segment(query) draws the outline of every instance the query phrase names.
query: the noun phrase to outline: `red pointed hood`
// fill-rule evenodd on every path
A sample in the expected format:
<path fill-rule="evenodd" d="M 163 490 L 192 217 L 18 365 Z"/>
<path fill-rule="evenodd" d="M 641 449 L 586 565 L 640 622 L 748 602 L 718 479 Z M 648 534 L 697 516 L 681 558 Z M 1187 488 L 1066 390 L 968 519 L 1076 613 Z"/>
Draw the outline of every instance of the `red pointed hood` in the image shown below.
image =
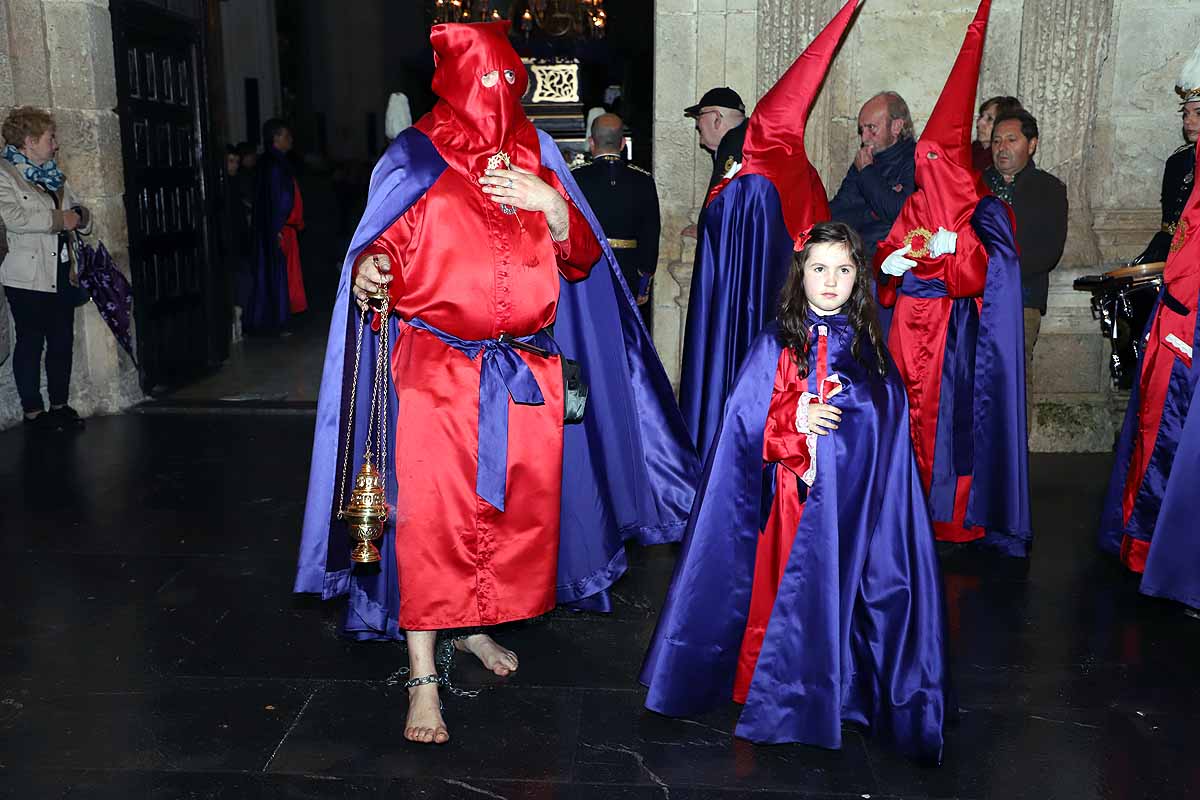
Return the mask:
<path fill-rule="evenodd" d="M 885 255 L 909 242 L 912 246 L 910 257 L 924 263 L 932 263 L 923 253 L 927 237 L 941 226 L 962 236 L 970 226 L 970 219 L 978 202 L 985 192 L 972 166 L 971 140 L 978 80 L 991 0 L 982 0 L 974 19 L 968 28 L 962 47 L 942 92 L 916 146 L 915 180 L 916 190 L 904 206 L 879 253 Z M 916 273 L 924 278 L 920 262 Z"/>
<path fill-rule="evenodd" d="M 926 153 L 936 147 L 940 158 L 947 158 L 958 166 L 970 171 L 972 164 L 971 142 L 974 131 L 975 103 L 991 0 L 982 0 L 973 21 L 969 26 L 956 61 L 920 138 L 918 147 L 925 145 Z M 918 155 L 917 169 L 920 173 L 922 156 Z M 921 185 L 919 174 L 917 184 Z"/>
<path fill-rule="evenodd" d="M 537 148 L 536 134 L 520 103 L 528 83 L 525 67 L 508 40 L 509 21 L 484 23 L 454 23 L 434 25 L 429 36 L 436 57 L 432 88 L 440 99 L 433 111 L 416 125 L 434 140 L 445 159 L 471 173 L 481 172 L 488 157 L 503 150 L 515 159 L 519 151 Z M 492 87 L 483 86 L 482 75 L 498 70 L 500 77 Z M 507 69 L 514 73 L 514 83 L 509 84 L 503 75 Z M 522 158 L 522 167 L 533 169 L 527 158 Z"/>
<path fill-rule="evenodd" d="M 855 13 L 859 0 L 849 0 L 757 104 L 749 121 L 743 148 L 743 166 L 740 175 L 757 174 L 770 179 L 780 194 L 785 222 L 792 237 L 813 224 L 829 218 L 827 196 L 819 176 L 809 160 L 805 149 L 804 136 L 810 111 L 838 46 Z"/>

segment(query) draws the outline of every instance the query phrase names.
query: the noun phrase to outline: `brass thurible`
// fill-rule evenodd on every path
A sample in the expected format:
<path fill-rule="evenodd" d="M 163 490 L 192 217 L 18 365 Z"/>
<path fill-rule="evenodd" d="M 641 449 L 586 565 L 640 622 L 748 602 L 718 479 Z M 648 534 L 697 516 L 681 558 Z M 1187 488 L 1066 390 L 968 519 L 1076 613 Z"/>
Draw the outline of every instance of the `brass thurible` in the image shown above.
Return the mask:
<path fill-rule="evenodd" d="M 374 542 L 382 537 L 383 527 L 389 516 L 382 477 L 375 469 L 369 458 L 364 458 L 364 462 L 355 479 L 355 484 L 347 507 L 338 512 L 338 518 L 347 523 L 351 539 L 355 543 L 351 551 L 351 561 L 355 563 L 373 563 L 381 560 L 381 555 Z"/>
<path fill-rule="evenodd" d="M 375 542 L 382 538 L 384 526 L 391 514 L 386 501 L 387 417 L 389 354 L 388 340 L 390 307 L 387 289 L 380 288 L 367 296 L 367 307 L 360 315 L 349 409 L 356 408 L 356 394 L 364 334 L 371 335 L 366 323 L 369 310 L 380 314 L 382 318 L 379 328 L 373 385 L 362 461 L 345 507 L 338 511 L 337 518 L 346 522 L 352 543 L 350 558 L 353 563 L 375 563 L 382 559 Z M 348 418 L 339 499 L 346 498 L 345 483 L 353 450 L 354 419 Z"/>

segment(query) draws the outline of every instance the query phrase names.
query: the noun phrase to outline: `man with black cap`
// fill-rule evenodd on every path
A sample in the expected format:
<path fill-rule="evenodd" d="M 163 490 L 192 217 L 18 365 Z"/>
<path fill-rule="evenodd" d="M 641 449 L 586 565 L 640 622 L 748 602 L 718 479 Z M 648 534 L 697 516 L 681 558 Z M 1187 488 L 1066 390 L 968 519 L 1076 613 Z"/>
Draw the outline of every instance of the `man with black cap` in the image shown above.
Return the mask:
<path fill-rule="evenodd" d="M 709 185 L 710 191 L 735 164 L 742 162 L 742 149 L 748 118 L 745 112 L 745 105 L 736 91 L 728 87 L 718 87 L 709 90 L 703 95 L 698 103 L 685 109 L 683 114 L 695 120 L 695 128 L 699 136 L 701 147 L 713 154 L 713 169 Z M 708 205 L 706 196 L 704 205 Z"/>

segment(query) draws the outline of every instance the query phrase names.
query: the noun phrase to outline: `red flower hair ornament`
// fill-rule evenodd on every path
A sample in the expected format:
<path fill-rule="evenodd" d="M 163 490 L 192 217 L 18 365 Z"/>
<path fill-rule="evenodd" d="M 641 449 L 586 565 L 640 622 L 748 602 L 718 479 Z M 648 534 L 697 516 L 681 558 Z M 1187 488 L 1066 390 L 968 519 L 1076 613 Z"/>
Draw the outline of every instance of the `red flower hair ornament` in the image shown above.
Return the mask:
<path fill-rule="evenodd" d="M 810 226 L 799 233 L 794 240 L 794 252 L 802 252 L 812 235 L 813 226 Z"/>

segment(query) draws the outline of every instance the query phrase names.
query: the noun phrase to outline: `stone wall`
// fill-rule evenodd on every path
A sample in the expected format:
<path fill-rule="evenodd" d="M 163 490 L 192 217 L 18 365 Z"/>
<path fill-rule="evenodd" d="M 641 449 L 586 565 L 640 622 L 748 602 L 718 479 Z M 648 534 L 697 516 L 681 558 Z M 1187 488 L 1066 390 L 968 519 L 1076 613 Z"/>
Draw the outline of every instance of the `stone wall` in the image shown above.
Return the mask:
<path fill-rule="evenodd" d="M 1200 38 L 1200 9 L 1192 0 L 993 0 L 978 97 L 1016 93 L 1039 119 L 1042 134 L 1037 163 L 1068 182 L 1072 208 L 1067 253 L 1052 277 L 1049 306 L 1035 355 L 1036 394 L 1031 446 L 1036 450 L 1102 451 L 1109 448 L 1126 398 L 1110 391 L 1107 369 L 1108 347 L 1090 313 L 1089 297 L 1070 288 L 1077 275 L 1100 272 L 1139 252 L 1158 225 L 1158 198 L 1163 162 L 1181 142 L 1173 81 Z M 671 378 L 677 381 L 694 239 L 678 236 L 681 227 L 696 218 L 711 160 L 697 145 L 691 122 L 679 112 L 710 86 L 729 83 L 752 105 L 841 5 L 837 0 L 656 0 L 655 169 L 664 215 L 661 273 L 672 277 L 656 282 L 655 337 Z M 856 115 L 862 101 L 885 87 L 899 91 L 909 102 L 918 131 L 930 113 L 977 6 L 976 0 L 871 0 L 863 5 L 833 65 L 808 125 L 806 145 L 832 196 L 856 150 Z"/>
<path fill-rule="evenodd" d="M 673 381 L 677 382 L 695 238 L 680 236 L 680 231 L 695 220 L 704 197 L 712 167 L 712 158 L 698 147 L 692 120 L 683 117 L 682 109 L 696 102 L 706 89 L 724 85 L 735 87 L 747 102 L 748 112 L 757 98 L 758 44 L 759 0 L 656 0 L 655 17 L 654 173 L 660 194 L 663 236 L 660 248 L 660 268 L 655 282 L 653 319 L 655 343 Z"/>
<path fill-rule="evenodd" d="M 107 0 L 8 0 L 0 6 L 0 114 L 6 114 L 15 105 L 33 104 L 47 109 L 55 116 L 60 150 L 58 160 L 74 189 L 95 215 L 95 235 L 102 239 L 123 269 L 128 270 L 128 239 L 123 202 L 123 172 L 116 97 L 111 24 Z M 81 414 L 110 413 L 127 407 L 142 398 L 135 369 L 91 304 L 77 310 L 70 402 Z M 0 295 L 0 361 L 0 428 L 19 423 L 21 412 L 11 371 L 11 317 Z"/>

